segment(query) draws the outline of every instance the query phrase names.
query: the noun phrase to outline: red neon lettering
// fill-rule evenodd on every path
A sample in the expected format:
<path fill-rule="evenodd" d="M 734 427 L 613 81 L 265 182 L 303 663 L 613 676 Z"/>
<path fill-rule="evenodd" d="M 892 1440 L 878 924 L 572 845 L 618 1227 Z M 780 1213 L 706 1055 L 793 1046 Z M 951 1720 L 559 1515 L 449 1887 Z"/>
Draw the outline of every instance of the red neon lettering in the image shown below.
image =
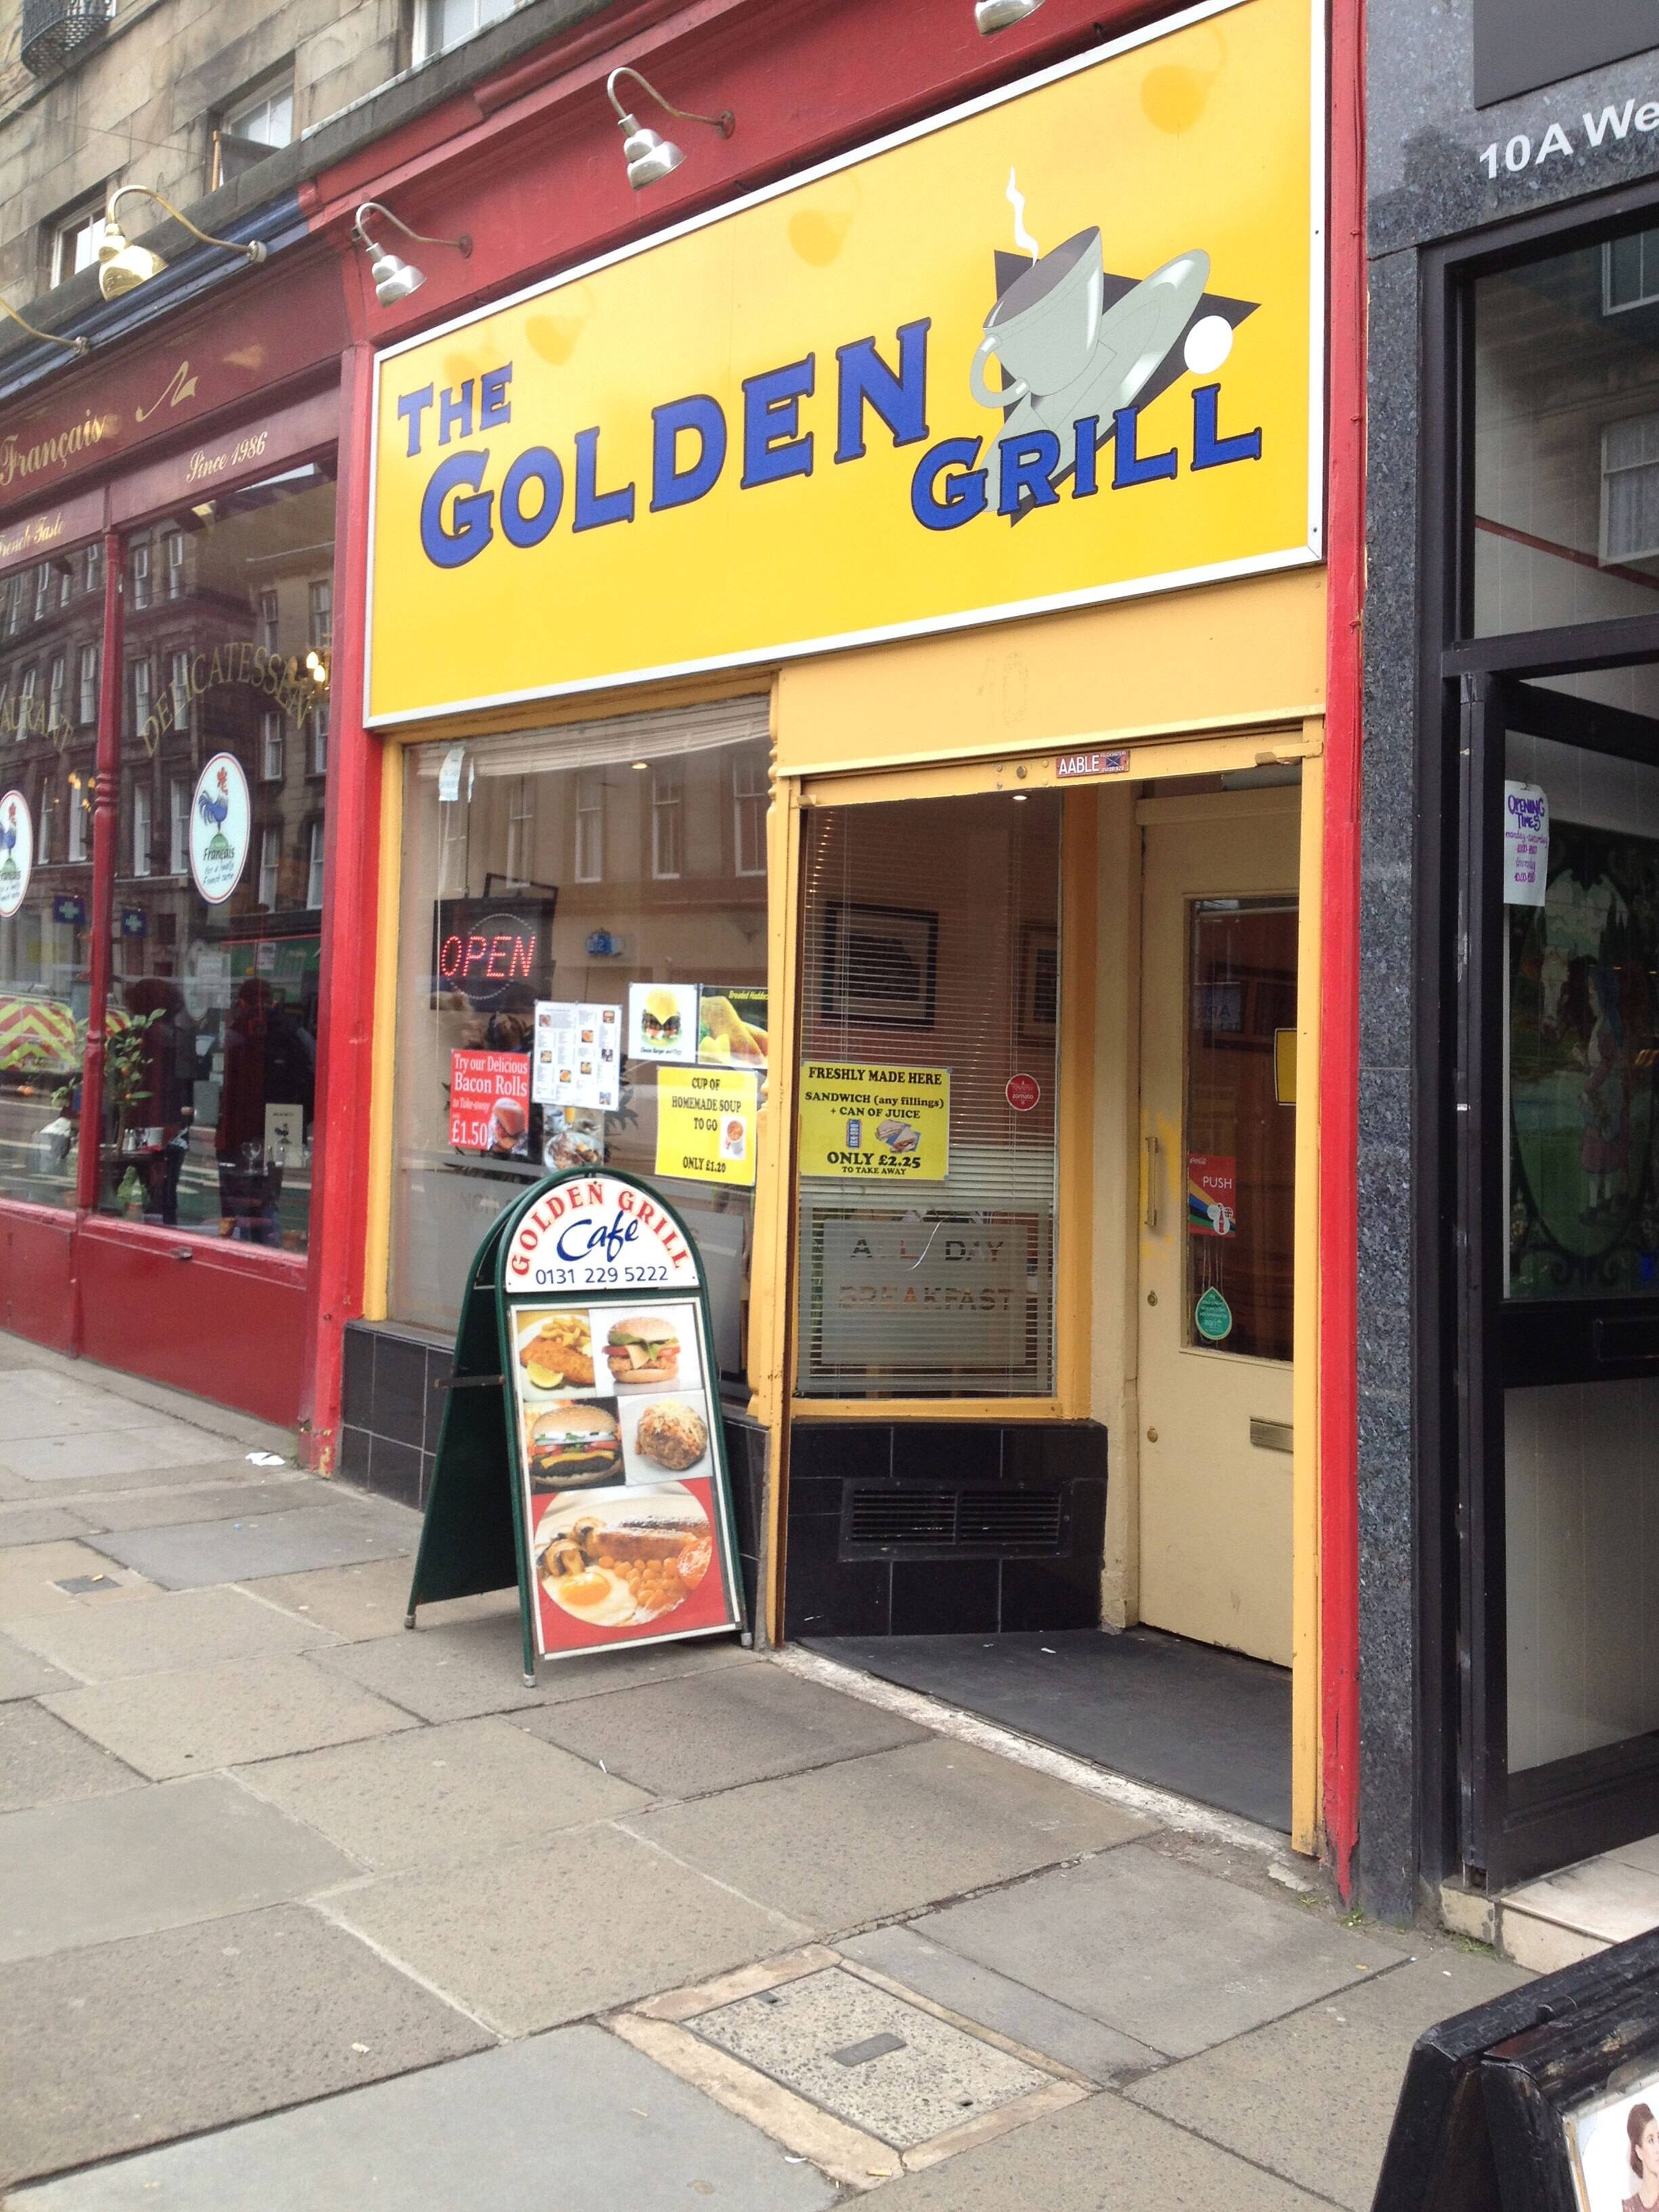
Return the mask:
<path fill-rule="evenodd" d="M 504 935 L 497 935 L 491 941 L 489 959 L 485 969 L 486 976 L 493 980 L 504 980 L 502 971 L 497 963 L 503 957 L 501 948 L 511 941 Z"/>
<path fill-rule="evenodd" d="M 533 936 L 528 939 L 520 936 L 511 939 L 512 948 L 507 971 L 509 980 L 515 973 L 521 973 L 527 980 L 532 975 L 532 962 L 536 941 Z"/>
<path fill-rule="evenodd" d="M 465 957 L 465 966 L 469 971 L 485 956 L 486 942 L 479 934 L 468 937 Z"/>
<path fill-rule="evenodd" d="M 453 935 L 445 940 L 441 950 L 440 959 L 441 974 L 447 979 L 453 979 L 460 968 L 462 957 L 461 940 L 458 935 Z"/>

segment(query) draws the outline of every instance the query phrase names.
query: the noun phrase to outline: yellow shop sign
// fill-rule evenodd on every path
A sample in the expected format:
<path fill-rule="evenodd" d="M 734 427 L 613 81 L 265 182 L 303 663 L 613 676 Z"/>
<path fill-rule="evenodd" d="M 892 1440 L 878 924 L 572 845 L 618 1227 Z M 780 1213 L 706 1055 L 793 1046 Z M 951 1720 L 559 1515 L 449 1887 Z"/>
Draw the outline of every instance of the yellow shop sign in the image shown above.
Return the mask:
<path fill-rule="evenodd" d="M 379 723 L 890 638 L 1308 562 L 1320 555 L 1322 8 L 1309 0 L 1206 0 L 1165 27 L 1137 33 L 631 246 L 380 356 L 377 372 L 368 717 Z"/>
<path fill-rule="evenodd" d="M 799 1125 L 799 1173 L 807 1177 L 857 1178 L 896 1183 L 944 1181 L 949 1171 L 950 1069 L 913 1067 L 886 1068 L 859 1064 L 808 1060 L 801 1066 Z"/>

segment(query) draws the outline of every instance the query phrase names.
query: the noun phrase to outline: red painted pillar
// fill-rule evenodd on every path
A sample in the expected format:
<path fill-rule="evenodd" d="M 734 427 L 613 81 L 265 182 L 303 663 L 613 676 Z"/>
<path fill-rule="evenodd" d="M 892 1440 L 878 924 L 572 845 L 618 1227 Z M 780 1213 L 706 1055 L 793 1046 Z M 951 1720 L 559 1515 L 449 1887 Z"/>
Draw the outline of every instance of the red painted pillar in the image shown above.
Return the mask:
<path fill-rule="evenodd" d="M 313 1130 L 313 1185 L 307 1350 L 308 1459 L 325 1472 L 333 1471 L 339 1415 L 344 1322 L 362 1311 L 369 1170 L 368 1144 L 377 940 L 380 747 L 362 725 L 374 349 L 361 343 L 343 356 L 334 582 L 335 619 L 330 672 L 330 763 L 325 837 L 325 922 L 321 951 L 318 1082 Z"/>
<path fill-rule="evenodd" d="M 118 788 L 124 689 L 124 589 L 122 541 L 118 532 L 109 532 L 103 540 L 105 574 L 92 843 L 93 868 L 88 1021 L 84 1059 L 77 1166 L 76 1204 L 82 1212 L 96 1209 L 100 1190 L 106 1011 L 112 964 L 112 914 L 118 828 Z M 76 1296 L 71 1323 L 73 1350 L 80 1351 L 80 1307 Z"/>
<path fill-rule="evenodd" d="M 1324 1830 L 1342 1895 L 1350 1896 L 1358 1819 L 1358 1748 L 1357 1330 L 1358 1226 L 1354 1163 L 1358 1142 L 1363 621 L 1364 573 L 1365 389 L 1364 0 L 1332 0 L 1330 21 L 1330 218 L 1328 684 L 1322 927 L 1320 1252 L 1321 1680 Z"/>

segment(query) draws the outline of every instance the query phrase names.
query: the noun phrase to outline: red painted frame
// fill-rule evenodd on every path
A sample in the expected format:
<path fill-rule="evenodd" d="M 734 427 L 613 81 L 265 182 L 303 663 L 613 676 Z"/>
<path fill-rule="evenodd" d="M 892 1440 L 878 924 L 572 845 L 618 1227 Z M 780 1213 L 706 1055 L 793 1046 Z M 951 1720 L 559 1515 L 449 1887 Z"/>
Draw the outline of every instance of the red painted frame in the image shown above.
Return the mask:
<path fill-rule="evenodd" d="M 1349 1169 L 1358 1149 L 1360 861 L 1364 561 L 1366 294 L 1364 204 L 1364 0 L 1332 0 L 1329 28 L 1330 100 L 1328 526 L 1328 680 L 1322 933 L 1320 1148 L 1322 1161 L 1319 1237 L 1321 1497 L 1321 1671 L 1323 1829 L 1342 1896 L 1351 1896 L 1358 1802 L 1358 1634 L 1357 1327 L 1358 1211 L 1355 1179 Z"/>

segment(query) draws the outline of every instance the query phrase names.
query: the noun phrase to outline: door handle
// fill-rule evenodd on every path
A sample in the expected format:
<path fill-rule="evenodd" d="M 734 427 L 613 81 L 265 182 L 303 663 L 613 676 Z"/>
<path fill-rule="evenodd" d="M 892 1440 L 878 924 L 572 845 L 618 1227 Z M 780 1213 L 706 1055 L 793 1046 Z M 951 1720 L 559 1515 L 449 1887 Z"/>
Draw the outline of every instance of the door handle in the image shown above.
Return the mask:
<path fill-rule="evenodd" d="M 1159 1139 L 1154 1134 L 1148 1133 L 1145 1139 L 1146 1152 L 1146 1191 L 1145 1213 L 1145 1224 L 1147 1230 L 1156 1231 L 1159 1224 L 1159 1197 L 1161 1146 Z"/>

